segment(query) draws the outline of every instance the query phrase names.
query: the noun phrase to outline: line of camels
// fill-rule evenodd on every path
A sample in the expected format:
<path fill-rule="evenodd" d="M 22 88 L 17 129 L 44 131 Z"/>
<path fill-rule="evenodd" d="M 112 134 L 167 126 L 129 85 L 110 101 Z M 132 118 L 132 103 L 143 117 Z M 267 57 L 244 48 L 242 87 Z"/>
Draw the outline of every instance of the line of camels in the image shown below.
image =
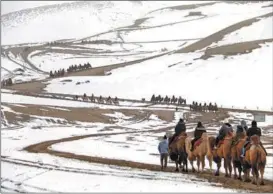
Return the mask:
<path fill-rule="evenodd" d="M 171 160 L 175 162 L 176 166 L 176 171 L 179 171 L 178 164 L 182 168 L 182 172 L 188 172 L 188 159 L 192 167 L 192 171 L 196 172 L 193 162 L 197 160 L 197 168 L 199 173 L 204 171 L 205 163 L 205 157 L 209 162 L 210 171 L 212 172 L 212 160 L 217 164 L 217 169 L 214 175 L 219 177 L 219 171 L 221 167 L 222 158 L 224 161 L 225 177 L 231 177 L 232 173 L 232 166 L 234 170 L 234 178 L 246 182 L 251 182 L 250 175 L 250 171 L 252 171 L 253 178 L 251 183 L 259 185 L 264 185 L 264 179 L 263 179 L 266 162 L 266 154 L 260 145 L 260 140 L 259 136 L 255 135 L 250 138 L 251 142 L 246 149 L 246 153 L 243 159 L 241 156 L 241 151 L 247 139 L 246 133 L 244 132 L 238 136 L 234 133 L 230 133 L 225 136 L 223 140 L 219 142 L 218 146 L 216 148 L 214 147 L 216 138 L 212 136 L 208 136 L 207 132 L 203 133 L 201 138 L 195 142 L 193 151 L 191 151 L 192 144 L 191 143 L 191 137 L 187 136 L 187 134 L 182 132 L 178 138 L 172 142 L 169 146 L 169 151 L 170 157 L 172 153 Z M 236 174 L 238 169 L 238 175 Z M 242 177 L 242 171 L 244 174 Z M 260 175 L 260 181 L 258 180 Z M 200 163 L 201 165 L 201 171 L 200 168 Z"/>
<path fill-rule="evenodd" d="M 113 100 L 110 96 L 108 97 L 103 97 L 100 95 L 99 97 L 95 97 L 93 93 L 90 97 L 86 95 L 86 94 L 85 92 L 81 98 L 83 99 L 81 100 L 87 102 L 89 100 L 94 103 L 105 104 L 103 103 L 108 104 L 110 104 L 119 105 L 119 101 L 117 97 L 116 96 Z M 72 99 L 77 100 L 80 98 L 78 95 L 77 95 Z"/>
<path fill-rule="evenodd" d="M 81 64 L 77 65 L 70 65 L 65 71 L 64 67 L 63 69 L 56 70 L 58 71 L 55 70 L 54 72 L 52 71 L 50 71 L 49 76 L 52 78 L 57 77 L 61 77 L 65 75 L 65 73 L 69 73 L 78 71 L 92 68 L 91 64 L 88 61 L 86 64 L 85 62 L 82 66 Z"/>
<path fill-rule="evenodd" d="M 77 100 L 82 99 L 82 101 L 88 102 L 89 100 L 94 103 L 105 104 L 110 104 L 119 105 L 119 100 L 116 96 L 113 100 L 111 97 L 112 96 L 107 97 L 103 97 L 100 95 L 99 97 L 95 97 L 93 93 L 91 96 L 87 96 L 85 92 L 82 96 L 75 95 L 72 99 Z M 214 112 L 218 111 L 218 107 L 216 103 L 213 106 L 211 102 L 207 105 L 205 102 L 203 106 L 201 103 L 193 102 L 190 106 L 190 110 L 197 111 L 203 111 L 205 112 L 210 111 L 214 111 Z M 174 103 L 178 101 L 178 104 L 182 104 L 186 105 L 186 99 L 179 97 L 180 98 L 175 98 L 173 95 L 172 99 L 166 96 L 165 99 L 169 99 L 172 104 L 172 102 Z M 152 103 L 156 103 L 158 99 L 163 99 L 159 94 L 158 98 L 153 95 L 150 101 Z M 140 100 L 143 102 L 146 102 L 144 97 Z M 172 100 L 175 99 L 177 100 Z M 168 100 L 167 103 L 168 105 Z"/>
<path fill-rule="evenodd" d="M 161 95 L 156 96 L 153 94 L 150 100 L 150 102 L 155 103 L 163 103 L 169 104 L 186 105 L 186 101 L 187 102 L 185 98 L 182 98 L 180 95 L 178 98 L 173 95 L 172 98 L 171 98 L 166 95 L 165 98 L 161 97 Z M 211 101 L 207 106 L 207 103 L 204 103 L 204 104 L 193 101 L 191 105 L 190 106 L 190 110 L 204 112 L 210 111 L 214 111 L 214 112 L 218 111 L 218 107 L 216 103 L 212 104 Z M 142 100 L 143 101 L 145 101 L 144 97 Z"/>

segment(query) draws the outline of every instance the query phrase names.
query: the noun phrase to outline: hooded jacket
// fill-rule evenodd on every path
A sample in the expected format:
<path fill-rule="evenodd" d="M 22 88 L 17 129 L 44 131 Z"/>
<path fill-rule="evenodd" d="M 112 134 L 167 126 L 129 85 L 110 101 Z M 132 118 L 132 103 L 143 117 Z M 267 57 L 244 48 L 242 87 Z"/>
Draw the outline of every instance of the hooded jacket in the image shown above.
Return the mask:
<path fill-rule="evenodd" d="M 160 142 L 158 146 L 158 150 L 160 154 L 164 154 L 168 153 L 168 141 L 169 140 L 165 139 L 164 140 Z"/>
<path fill-rule="evenodd" d="M 194 138 L 197 139 L 201 138 L 203 133 L 207 131 L 206 130 L 204 126 L 203 126 L 201 122 L 198 122 L 198 124 L 196 128 L 195 129 L 194 134 Z"/>
<path fill-rule="evenodd" d="M 186 126 L 183 119 L 180 119 L 180 120 L 176 126 L 175 129 L 175 134 L 178 135 L 182 132 L 186 132 Z"/>
<path fill-rule="evenodd" d="M 256 121 L 252 121 L 252 122 L 251 126 L 252 125 L 248 130 L 247 132 L 248 140 L 251 136 L 256 135 L 261 136 L 261 129 L 257 127 L 257 122 Z"/>
<path fill-rule="evenodd" d="M 230 132 L 233 132 L 233 128 L 232 127 L 229 123 L 225 123 L 224 126 L 223 124 L 219 131 L 219 136 L 224 137 Z"/>

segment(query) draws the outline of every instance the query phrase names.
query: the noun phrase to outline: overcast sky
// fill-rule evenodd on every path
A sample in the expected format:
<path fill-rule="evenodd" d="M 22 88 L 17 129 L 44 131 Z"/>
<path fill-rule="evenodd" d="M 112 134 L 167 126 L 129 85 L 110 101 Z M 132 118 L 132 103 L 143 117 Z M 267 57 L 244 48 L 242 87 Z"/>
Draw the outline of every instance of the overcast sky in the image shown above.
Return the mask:
<path fill-rule="evenodd" d="M 30 8 L 42 6 L 47 5 L 54 4 L 58 4 L 67 2 L 69 1 L 1 1 L 1 15 L 8 13 L 25 9 Z"/>

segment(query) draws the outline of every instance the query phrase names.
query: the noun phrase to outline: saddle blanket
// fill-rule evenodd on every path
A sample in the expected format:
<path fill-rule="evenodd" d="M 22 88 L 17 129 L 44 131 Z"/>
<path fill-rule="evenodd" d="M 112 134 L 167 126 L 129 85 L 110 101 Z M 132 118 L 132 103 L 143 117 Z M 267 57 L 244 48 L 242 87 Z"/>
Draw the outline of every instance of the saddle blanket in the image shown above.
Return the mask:
<path fill-rule="evenodd" d="M 202 138 L 198 139 L 194 144 L 194 148 L 198 147 L 202 142 Z"/>

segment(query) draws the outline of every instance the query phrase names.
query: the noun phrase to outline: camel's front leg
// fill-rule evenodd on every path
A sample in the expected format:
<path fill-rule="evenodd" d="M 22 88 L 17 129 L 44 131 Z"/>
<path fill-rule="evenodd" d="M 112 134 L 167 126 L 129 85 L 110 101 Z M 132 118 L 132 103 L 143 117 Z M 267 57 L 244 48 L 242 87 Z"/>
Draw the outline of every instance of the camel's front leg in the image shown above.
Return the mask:
<path fill-rule="evenodd" d="M 229 170 L 228 168 L 229 172 L 229 177 L 231 177 L 232 173 L 232 169 L 231 158 L 229 158 L 227 159 L 227 163 Z"/>
<path fill-rule="evenodd" d="M 201 156 L 202 169 L 201 172 L 203 172 L 205 167 L 205 156 Z"/>
<path fill-rule="evenodd" d="M 200 173 L 200 157 L 198 155 L 197 159 L 197 163 L 198 171 L 196 172 Z"/>
<path fill-rule="evenodd" d="M 225 173 L 225 177 L 228 177 L 228 172 L 227 168 L 228 168 L 227 160 L 228 159 L 224 158 L 224 163 Z"/>
<path fill-rule="evenodd" d="M 237 172 L 236 167 L 236 163 L 233 159 L 233 163 L 234 173 L 234 179 L 237 179 Z"/>
<path fill-rule="evenodd" d="M 178 163 L 179 162 L 175 161 L 176 167 L 175 172 L 179 172 Z"/>
<path fill-rule="evenodd" d="M 196 171 L 194 167 L 193 160 L 190 160 L 190 163 L 192 167 L 192 172 L 195 172 Z"/>
<path fill-rule="evenodd" d="M 263 185 L 264 185 L 264 178 L 263 180 L 264 172 L 264 167 L 261 167 L 260 170 L 261 177 L 261 181 L 260 184 Z"/>

